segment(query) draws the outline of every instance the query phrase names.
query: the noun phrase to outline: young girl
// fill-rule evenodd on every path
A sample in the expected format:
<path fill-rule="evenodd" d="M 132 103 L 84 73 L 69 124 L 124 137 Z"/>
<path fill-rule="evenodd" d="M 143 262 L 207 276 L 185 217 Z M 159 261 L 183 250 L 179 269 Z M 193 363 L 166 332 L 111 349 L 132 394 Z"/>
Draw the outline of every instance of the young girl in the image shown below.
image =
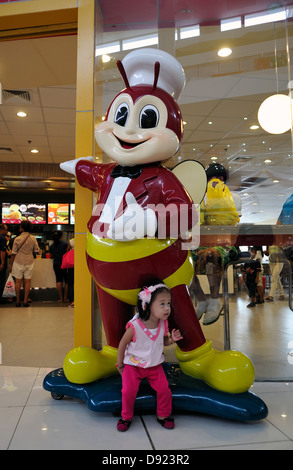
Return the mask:
<path fill-rule="evenodd" d="M 117 368 L 122 377 L 122 416 L 117 425 L 118 431 L 127 431 L 131 423 L 134 411 L 134 405 L 141 380 L 145 377 L 151 386 L 157 393 L 157 420 L 165 428 L 174 429 L 174 419 L 170 417 L 172 409 L 172 396 L 165 373 L 161 364 L 164 360 L 163 347 L 170 344 L 168 325 L 168 318 L 171 312 L 171 295 L 167 285 L 160 283 L 143 288 L 138 295 L 138 313 L 126 326 L 126 331 L 120 342 L 118 349 Z M 180 331 L 172 329 L 171 337 L 174 342 L 182 339 Z"/>

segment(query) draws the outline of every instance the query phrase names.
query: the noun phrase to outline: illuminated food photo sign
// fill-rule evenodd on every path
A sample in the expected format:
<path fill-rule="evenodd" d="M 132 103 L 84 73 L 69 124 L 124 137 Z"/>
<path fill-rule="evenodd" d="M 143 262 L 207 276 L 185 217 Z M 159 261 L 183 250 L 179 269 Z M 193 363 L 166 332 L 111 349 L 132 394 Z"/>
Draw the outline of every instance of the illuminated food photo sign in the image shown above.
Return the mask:
<path fill-rule="evenodd" d="M 49 203 L 48 206 L 48 224 L 69 224 L 69 204 L 57 203 Z"/>
<path fill-rule="evenodd" d="M 13 203 L 2 203 L 2 223 L 9 224 L 20 224 L 22 221 L 27 220 L 34 224 L 46 224 L 46 204 L 32 203 L 19 203 L 21 204 Z"/>

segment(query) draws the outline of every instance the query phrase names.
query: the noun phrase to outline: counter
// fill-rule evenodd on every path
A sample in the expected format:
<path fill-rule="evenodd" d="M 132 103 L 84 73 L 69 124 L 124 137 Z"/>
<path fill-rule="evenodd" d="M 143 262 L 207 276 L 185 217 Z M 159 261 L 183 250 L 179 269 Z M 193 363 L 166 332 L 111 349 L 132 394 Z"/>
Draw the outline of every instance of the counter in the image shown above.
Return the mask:
<path fill-rule="evenodd" d="M 265 246 L 290 244 L 292 242 L 293 234 L 293 225 L 265 225 L 241 224 L 241 223 L 235 226 L 200 226 L 200 246 L 223 246 L 227 245 L 232 246 Z"/>
<path fill-rule="evenodd" d="M 53 259 L 37 258 L 35 260 L 33 273 L 31 281 L 31 287 L 33 288 L 37 287 L 48 288 L 56 288 L 56 279 L 55 274 L 53 268 Z"/>

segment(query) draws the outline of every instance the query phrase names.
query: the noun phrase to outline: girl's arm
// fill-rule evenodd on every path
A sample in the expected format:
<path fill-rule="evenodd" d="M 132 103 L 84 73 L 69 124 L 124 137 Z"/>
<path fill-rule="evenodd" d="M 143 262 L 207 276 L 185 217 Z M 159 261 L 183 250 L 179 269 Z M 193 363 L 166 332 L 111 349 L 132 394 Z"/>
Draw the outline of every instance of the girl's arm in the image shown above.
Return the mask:
<path fill-rule="evenodd" d="M 182 336 L 180 330 L 176 329 L 178 330 L 173 329 L 171 333 L 171 337 L 168 335 L 164 337 L 164 345 L 167 346 L 168 346 L 184 338 Z"/>
<path fill-rule="evenodd" d="M 118 347 L 117 362 L 116 366 L 117 366 L 118 371 L 122 376 L 122 370 L 123 372 L 124 365 L 123 361 L 126 347 L 130 343 L 133 338 L 134 332 L 132 328 L 131 327 L 126 330 L 126 331 L 121 339 Z"/>

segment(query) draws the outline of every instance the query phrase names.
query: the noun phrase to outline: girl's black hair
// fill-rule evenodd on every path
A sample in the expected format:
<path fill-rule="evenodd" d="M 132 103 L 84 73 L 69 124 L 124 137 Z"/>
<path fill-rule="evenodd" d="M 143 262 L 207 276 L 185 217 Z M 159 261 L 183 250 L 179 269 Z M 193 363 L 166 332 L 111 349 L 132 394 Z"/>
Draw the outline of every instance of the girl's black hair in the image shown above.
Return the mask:
<path fill-rule="evenodd" d="M 166 291 L 170 293 L 170 292 L 167 286 L 165 287 L 160 287 L 155 290 L 151 295 L 151 299 L 150 302 L 145 304 L 145 309 L 142 308 L 142 301 L 138 298 L 137 306 L 139 315 L 139 318 L 146 321 L 149 319 L 151 311 L 151 305 L 152 303 L 155 299 L 158 294 L 163 292 Z M 144 290 L 144 287 L 148 287 L 159 284 L 163 284 L 163 281 L 162 281 L 158 279 L 154 279 L 153 281 L 146 283 L 142 289 L 141 288 L 140 292 Z"/>

